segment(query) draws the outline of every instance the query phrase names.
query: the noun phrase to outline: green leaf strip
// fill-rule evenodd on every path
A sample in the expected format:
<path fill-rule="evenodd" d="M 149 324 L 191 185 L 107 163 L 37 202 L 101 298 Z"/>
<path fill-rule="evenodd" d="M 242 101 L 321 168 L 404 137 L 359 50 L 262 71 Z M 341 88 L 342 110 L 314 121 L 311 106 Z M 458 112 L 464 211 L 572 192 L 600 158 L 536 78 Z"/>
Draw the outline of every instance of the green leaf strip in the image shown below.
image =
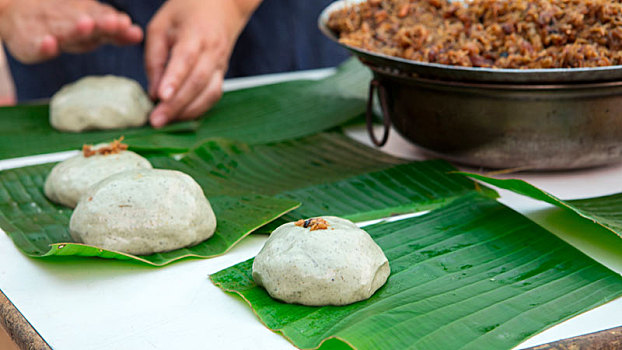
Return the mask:
<path fill-rule="evenodd" d="M 280 193 L 276 197 L 292 199 L 303 203 L 301 207 L 274 221 L 268 227 L 273 228 L 288 221 L 294 221 L 299 219 L 324 215 L 336 215 L 357 222 L 388 217 L 401 214 L 433 209 L 444 206 L 456 199 L 470 192 L 479 192 L 493 198 L 497 197 L 496 192 L 484 187 L 480 187 L 465 177 L 450 174 L 455 168 L 445 161 L 433 160 L 396 165 L 386 169 L 360 175 L 328 184 L 322 184 Z"/>
<path fill-rule="evenodd" d="M 458 173 L 497 187 L 504 189 L 569 210 L 584 218 L 589 220 L 622 237 L 622 193 L 592 198 L 575 200 L 563 200 L 522 180 L 516 179 L 497 179 L 477 174 L 462 172 Z"/>
<path fill-rule="evenodd" d="M 339 133 L 323 133 L 301 139 L 283 142 L 276 144 L 250 146 L 240 143 L 223 140 L 210 140 L 188 153 L 179 162 L 167 157 L 151 157 L 150 160 L 156 167 L 174 169 L 188 173 L 200 183 L 208 195 L 233 195 L 243 193 L 256 193 L 294 200 L 304 204 L 299 208 L 261 230 L 268 233 L 283 222 L 321 215 L 337 215 L 356 221 L 369 220 L 441 206 L 470 191 L 479 191 L 493 197 L 496 193 L 475 183 L 460 175 L 448 174 L 456 169 L 448 163 L 440 160 L 408 163 L 362 145 Z"/>
<path fill-rule="evenodd" d="M 405 161 L 362 145 L 341 133 L 319 133 L 305 138 L 264 145 L 248 145 L 244 143 L 222 139 L 211 139 L 190 151 L 179 161 L 163 156 L 153 156 L 148 158 L 155 167 L 174 169 L 187 173 L 203 186 L 207 196 L 255 193 L 270 195 L 323 183 L 327 183 L 368 172 L 387 168 Z"/>

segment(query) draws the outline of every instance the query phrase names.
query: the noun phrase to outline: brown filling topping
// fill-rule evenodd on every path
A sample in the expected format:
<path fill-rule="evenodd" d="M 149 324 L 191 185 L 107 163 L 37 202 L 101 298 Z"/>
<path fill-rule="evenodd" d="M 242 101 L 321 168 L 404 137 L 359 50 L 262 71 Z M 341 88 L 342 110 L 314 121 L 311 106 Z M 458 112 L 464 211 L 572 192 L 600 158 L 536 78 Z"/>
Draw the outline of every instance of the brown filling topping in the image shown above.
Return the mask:
<path fill-rule="evenodd" d="M 327 221 L 321 218 L 313 218 L 305 220 L 301 219 L 294 223 L 297 226 L 308 228 L 312 231 L 316 230 L 327 229 L 329 225 Z"/>
<path fill-rule="evenodd" d="M 505 68 L 568 68 L 622 65 L 622 1 L 600 0 L 469 0 L 462 2 L 443 0 L 369 0 L 358 4 L 350 5 L 332 15 L 328 23 L 329 27 L 339 33 L 341 43 L 367 50 L 417 61 L 462 66 Z"/>
<path fill-rule="evenodd" d="M 108 145 L 101 147 L 97 149 L 93 149 L 93 146 L 85 144 L 82 148 L 83 156 L 86 158 L 97 154 L 102 155 L 107 155 L 116 154 L 128 149 L 128 145 L 122 143 L 124 136 L 119 137 L 121 138 L 115 140 Z"/>

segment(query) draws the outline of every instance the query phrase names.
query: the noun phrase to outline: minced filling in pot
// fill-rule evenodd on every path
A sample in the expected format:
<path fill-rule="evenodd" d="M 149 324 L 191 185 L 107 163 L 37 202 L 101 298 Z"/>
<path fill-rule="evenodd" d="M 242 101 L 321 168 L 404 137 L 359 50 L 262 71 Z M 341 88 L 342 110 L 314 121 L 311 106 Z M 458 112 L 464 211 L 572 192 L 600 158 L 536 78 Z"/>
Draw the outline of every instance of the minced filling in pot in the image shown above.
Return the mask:
<path fill-rule="evenodd" d="M 388 55 L 416 61 L 468 67 L 509 68 L 571 68 L 622 65 L 622 1 L 600 0 L 474 0 L 463 2 L 450 2 L 446 0 L 370 0 L 347 6 L 331 14 L 327 26 L 338 34 L 341 44 Z"/>

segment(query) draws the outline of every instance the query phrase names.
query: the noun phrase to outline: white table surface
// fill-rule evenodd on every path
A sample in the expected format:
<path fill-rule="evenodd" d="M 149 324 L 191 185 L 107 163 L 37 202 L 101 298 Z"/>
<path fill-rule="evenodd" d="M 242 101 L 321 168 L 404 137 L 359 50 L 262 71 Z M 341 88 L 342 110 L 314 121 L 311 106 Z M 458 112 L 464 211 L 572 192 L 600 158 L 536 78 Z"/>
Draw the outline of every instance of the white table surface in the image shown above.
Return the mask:
<path fill-rule="evenodd" d="M 17 249 L 7 235 L 0 233 L 0 288 L 51 347 L 58 350 L 89 349 L 294 349 L 285 339 L 264 327 L 241 299 L 224 293 L 209 281 L 208 275 L 255 256 L 267 238 L 263 235 L 250 235 L 224 256 L 203 260 L 185 260 L 160 268 L 156 268 L 123 261 L 95 259 L 73 259 L 51 261 L 28 258 Z M 563 210 L 505 191 L 501 191 L 501 202 L 522 213 L 616 272 L 622 273 L 622 239 Z M 611 167 L 568 172 L 536 173 L 505 176 L 521 178 L 561 198 L 579 198 L 622 192 L 622 165 Z M 517 348 L 523 348 L 622 325 L 622 297 L 614 301 L 569 320 L 529 339 Z M 239 79 L 225 82 L 227 90 L 289 79 L 324 77 L 333 70 L 314 71 Z M 383 151 L 410 159 L 426 159 L 425 155 L 393 132 Z M 74 152 L 64 152 L 56 154 L 0 161 L 0 169 L 61 160 L 70 156 Z M 363 128 L 355 128 L 347 131 L 353 138 L 369 144 Z"/>

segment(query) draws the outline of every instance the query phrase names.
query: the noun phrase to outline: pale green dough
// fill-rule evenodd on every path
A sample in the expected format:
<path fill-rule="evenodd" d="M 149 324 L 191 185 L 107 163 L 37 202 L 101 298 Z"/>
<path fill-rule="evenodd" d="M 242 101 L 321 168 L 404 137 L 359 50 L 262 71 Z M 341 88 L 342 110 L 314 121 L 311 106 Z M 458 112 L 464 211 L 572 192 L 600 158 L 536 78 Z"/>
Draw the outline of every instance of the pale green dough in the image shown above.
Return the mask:
<path fill-rule="evenodd" d="M 55 128 L 62 131 L 77 132 L 86 130 L 119 129 L 141 126 L 147 122 L 149 114 L 154 106 L 140 85 L 135 81 L 127 78 L 108 75 L 109 76 L 94 76 L 86 77 L 65 86 L 52 97 L 50 104 L 50 124 Z"/>
<path fill-rule="evenodd" d="M 263 286 L 272 297 L 286 302 L 313 306 L 330 305 L 344 305 L 367 299 L 385 283 L 390 273 L 389 263 L 382 250 L 367 233 L 348 220 L 330 216 L 321 217 L 329 223 L 328 229 L 312 230 L 296 225 L 292 222 L 285 224 L 273 231 L 266 243 L 255 259 L 252 268 L 253 279 L 259 286 Z"/>
<path fill-rule="evenodd" d="M 75 241 L 111 250 L 138 255 L 146 255 L 158 252 L 163 252 L 194 245 L 211 237 L 216 230 L 216 217 L 200 186 L 189 176 L 179 171 L 155 169 L 144 169 L 123 172 L 109 177 L 90 188 L 77 205 L 70 220 L 70 234 Z"/>
<path fill-rule="evenodd" d="M 121 151 L 120 153 L 105 155 L 93 155 L 89 157 L 84 157 L 82 153 L 66 160 L 56 165 L 52 170 L 46 179 L 44 190 L 46 196 L 51 200 L 71 208 L 75 207 L 79 199 L 91 186 L 112 175 L 125 171 L 152 167 L 148 160 L 133 152 L 129 151 Z M 92 148 L 95 150 L 109 144 L 99 144 Z"/>

